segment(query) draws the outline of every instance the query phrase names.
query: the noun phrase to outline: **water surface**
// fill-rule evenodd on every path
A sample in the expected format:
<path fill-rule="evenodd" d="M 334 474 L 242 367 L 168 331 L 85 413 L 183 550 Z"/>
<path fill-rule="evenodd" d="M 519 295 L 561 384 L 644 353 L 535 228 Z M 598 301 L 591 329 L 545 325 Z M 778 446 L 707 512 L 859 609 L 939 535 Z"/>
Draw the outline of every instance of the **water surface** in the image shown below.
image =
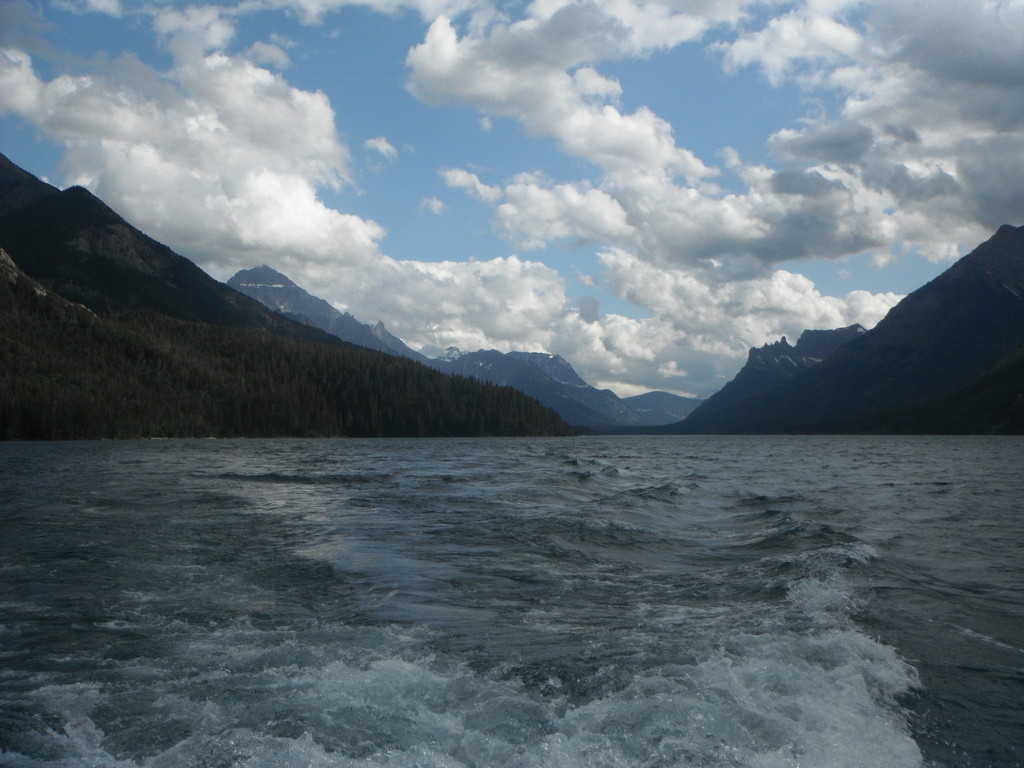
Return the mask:
<path fill-rule="evenodd" d="M 0 764 L 14 766 L 670 766 L 1003 767 L 1024 765 L 1024 440 L 1016 438 L 850 437 L 661 437 L 481 440 L 170 441 L 0 444 Z"/>

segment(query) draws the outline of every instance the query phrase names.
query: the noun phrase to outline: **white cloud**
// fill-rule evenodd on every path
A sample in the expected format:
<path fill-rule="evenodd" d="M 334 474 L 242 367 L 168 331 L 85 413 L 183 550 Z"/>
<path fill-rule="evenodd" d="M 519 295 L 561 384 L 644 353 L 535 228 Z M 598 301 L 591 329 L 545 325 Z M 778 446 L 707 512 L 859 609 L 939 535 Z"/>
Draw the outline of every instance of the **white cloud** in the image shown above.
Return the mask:
<path fill-rule="evenodd" d="M 840 0 L 833 4 L 807 3 L 727 46 L 727 65 L 758 64 L 774 82 L 793 75 L 812 97 L 822 93 L 842 104 L 835 115 L 819 117 L 798 130 L 782 129 L 771 140 L 779 155 L 804 170 L 842 181 L 850 196 L 848 204 L 837 213 L 848 229 L 874 233 L 876 262 L 892 261 L 896 252 L 909 247 L 937 260 L 954 258 L 1001 224 L 1024 222 L 1024 199 L 1018 158 L 1024 155 L 1024 40 L 1018 32 L 1024 25 L 1024 6 L 1016 0 L 943 0 L 850 4 Z M 803 34 L 780 38 L 783 27 L 807 31 L 812 21 L 833 34 Z M 863 11 L 860 31 L 853 30 L 853 10 Z"/>
<path fill-rule="evenodd" d="M 454 188 L 460 188 L 468 191 L 477 198 L 486 202 L 496 202 L 502 195 L 500 188 L 484 184 L 476 174 L 460 169 L 444 169 L 441 174 L 447 186 Z"/>
<path fill-rule="evenodd" d="M 435 215 L 439 215 L 445 212 L 446 208 L 445 204 L 439 199 L 435 197 L 430 197 L 422 200 L 420 206 L 422 210 L 426 210 Z"/>
<path fill-rule="evenodd" d="M 638 43 L 637 25 L 646 12 L 664 13 L 651 4 L 643 13 L 628 11 L 630 4 L 565 4 L 550 2 L 531 5 L 531 16 L 517 22 L 494 25 L 486 35 L 458 34 L 449 18 L 433 22 L 423 43 L 409 52 L 410 90 L 428 102 L 462 101 L 473 105 L 485 115 L 513 117 L 531 134 L 556 137 L 565 153 L 590 161 L 602 176 L 599 184 L 514 181 L 501 187 L 483 185 L 475 175 L 446 176 L 449 186 L 461 186 L 495 207 L 495 228 L 519 247 L 536 248 L 555 240 L 576 239 L 627 248 L 654 262 L 696 265 L 714 259 L 741 275 L 761 269 L 761 265 L 806 256 L 842 256 L 887 245 L 884 214 L 867 212 L 870 191 L 855 176 L 846 180 L 839 171 L 816 167 L 823 160 L 854 162 L 872 146 L 872 128 L 852 120 L 830 131 L 780 132 L 775 142 L 801 163 L 815 163 L 804 172 L 791 171 L 773 183 L 770 169 L 740 168 L 737 155 L 733 165 L 752 186 L 747 194 L 723 195 L 703 181 L 719 173 L 675 142 L 671 125 L 644 106 L 626 114 L 616 105 L 622 86 L 585 63 L 594 59 L 623 57 L 655 45 Z M 841 36 L 822 22 L 809 25 L 823 38 L 853 53 L 860 45 L 840 45 Z M 740 6 L 708 4 L 725 18 L 740 18 Z M 689 40 L 709 28 L 711 15 L 687 33 Z M 819 157 L 829 146 L 833 156 Z"/>
<path fill-rule="evenodd" d="M 259 65 L 264 64 L 281 69 L 288 68 L 292 62 L 286 51 L 280 46 L 275 44 L 258 41 L 251 46 L 247 53 L 249 59 L 255 64 Z"/>
<path fill-rule="evenodd" d="M 657 370 L 660 375 L 667 378 L 677 377 L 680 378 L 687 378 L 689 375 L 687 371 L 679 367 L 677 361 L 673 360 L 669 360 L 659 365 Z"/>
<path fill-rule="evenodd" d="M 370 150 L 378 153 L 389 161 L 393 162 L 398 156 L 398 151 L 384 136 L 369 139 L 364 142 L 364 146 Z"/>
<path fill-rule="evenodd" d="M 90 12 L 96 12 L 105 14 L 116 17 L 121 17 L 123 10 L 119 0 L 58 0 L 60 4 L 74 11 L 83 13 Z"/>
<path fill-rule="evenodd" d="M 759 64 L 772 84 L 779 84 L 797 63 L 811 64 L 817 67 L 857 56 L 864 44 L 861 35 L 854 29 L 837 21 L 834 15 L 852 2 L 829 3 L 827 8 L 820 3 L 808 3 L 787 14 L 771 19 L 763 29 L 741 36 L 735 42 L 715 46 L 725 51 L 725 63 L 730 70 L 755 63 Z"/>
<path fill-rule="evenodd" d="M 554 270 L 539 262 L 526 261 L 511 256 L 484 261 L 458 262 L 453 261 L 435 262 L 401 261 L 381 257 L 368 267 L 336 265 L 329 271 L 300 271 L 292 278 L 318 295 L 344 297 L 344 307 L 359 317 L 368 320 L 383 319 L 391 330 L 413 345 L 439 351 L 451 345 L 466 349 L 488 348 L 540 350 L 550 348 L 555 340 L 554 322 L 563 315 L 566 302 L 563 280 Z"/>
<path fill-rule="evenodd" d="M 180 56 L 191 55 L 195 53 L 222 49 L 228 45 L 235 36 L 234 22 L 224 16 L 225 9 L 215 6 L 187 6 L 180 10 L 176 8 L 166 6 L 157 9 L 154 18 L 154 30 L 168 41 L 169 46 Z"/>
<path fill-rule="evenodd" d="M 1024 40 L 1017 32 L 1024 21 L 1024 5 L 1008 0 L 861 3 L 854 0 L 812 0 L 790 4 L 787 10 L 716 45 L 728 68 L 759 65 L 775 84 L 794 77 L 813 102 L 823 95 L 841 105 L 834 116 L 822 111 L 798 127 L 782 127 L 769 139 L 782 167 L 744 166 L 735 150 L 723 148 L 725 163 L 748 187 L 725 195 L 704 181 L 714 172 L 674 142 L 671 127 L 645 107 L 625 114 L 617 105 L 622 85 L 599 74 L 594 60 L 627 56 L 642 48 L 628 12 L 613 3 L 580 7 L 555 0 L 533 3 L 525 20 L 494 26 L 486 35 L 458 34 L 449 19 L 439 19 L 409 56 L 411 89 L 427 101 L 466 101 L 484 113 L 513 117 L 531 134 L 556 137 L 565 152 L 592 162 L 601 177 L 595 182 L 555 182 L 530 184 L 528 201 L 546 199 L 547 206 L 515 205 L 492 189 L 496 229 L 521 247 L 533 247 L 580 232 L 581 206 L 557 206 L 558 190 L 599 188 L 587 203 L 595 216 L 613 204 L 628 225 L 592 234 L 654 263 L 700 266 L 715 262 L 735 276 L 750 276 L 774 263 L 807 257 L 839 258 L 867 251 L 882 265 L 911 249 L 933 259 L 952 259 L 1002 224 L 1024 221 L 1024 200 L 1018 159 L 1024 155 Z M 543 58 L 531 54 L 555 33 L 565 44 Z M 739 6 L 731 8 L 731 21 L 747 25 Z"/>
<path fill-rule="evenodd" d="M 487 37 L 467 35 L 460 38 L 450 19 L 441 17 L 431 25 L 423 43 L 409 51 L 410 90 L 427 103 L 466 102 L 488 115 L 516 118 L 531 135 L 555 137 L 564 151 L 610 170 L 640 166 L 698 179 L 715 174 L 689 151 L 676 146 L 670 125 L 645 107 L 625 114 L 612 103 L 621 90 L 618 83 L 578 64 L 597 58 L 617 58 L 627 32 L 616 18 L 602 14 L 595 4 L 578 4 L 562 7 L 545 20 L 527 19 L 510 25 L 494 27 Z"/>
<path fill-rule="evenodd" d="M 604 191 L 564 184 L 547 187 L 531 175 L 522 175 L 504 187 L 502 201 L 496 208 L 496 222 L 507 234 L 509 238 L 524 248 L 541 248 L 551 241 L 567 239 L 601 243 L 628 240 L 633 234 L 626 212 L 615 199 Z"/>
<path fill-rule="evenodd" d="M 872 328 L 902 296 L 890 293 L 874 294 L 864 291 L 853 291 L 840 298 L 822 295 L 807 277 L 784 270 L 775 270 L 761 277 L 715 282 L 706 272 L 656 267 L 627 252 L 612 249 L 602 254 L 608 280 L 620 294 L 649 309 L 660 319 L 672 325 L 695 349 L 733 357 L 744 354 L 746 349 L 782 335 L 794 336 L 806 329 L 836 328 L 857 322 Z"/>
<path fill-rule="evenodd" d="M 67 182 L 86 185 L 146 232 L 175 246 L 215 272 L 280 252 L 301 253 L 310 260 L 363 263 L 376 256 L 383 229 L 375 223 L 329 209 L 317 198 L 316 186 L 339 187 L 347 182 L 349 154 L 336 135 L 333 110 L 324 94 L 295 89 L 277 75 L 244 58 L 200 51 L 210 40 L 209 29 L 219 27 L 218 15 L 165 11 L 157 22 L 179 42 L 174 68 L 168 73 L 154 72 L 133 59 L 122 60 L 101 74 L 56 77 L 46 82 L 35 73 L 28 55 L 8 50 L 0 59 L 1 103 L 65 145 Z M 182 42 L 189 37 L 203 45 Z"/>
<path fill-rule="evenodd" d="M 455 16 L 467 13 L 472 13 L 486 19 L 492 17 L 495 12 L 491 3 L 486 0 L 259 0 L 256 8 L 268 8 L 283 9 L 297 13 L 305 24 L 313 24 L 320 23 L 331 13 L 349 6 L 363 6 L 385 14 L 393 16 L 408 9 L 418 12 L 424 19 L 432 20 L 442 15 Z"/>

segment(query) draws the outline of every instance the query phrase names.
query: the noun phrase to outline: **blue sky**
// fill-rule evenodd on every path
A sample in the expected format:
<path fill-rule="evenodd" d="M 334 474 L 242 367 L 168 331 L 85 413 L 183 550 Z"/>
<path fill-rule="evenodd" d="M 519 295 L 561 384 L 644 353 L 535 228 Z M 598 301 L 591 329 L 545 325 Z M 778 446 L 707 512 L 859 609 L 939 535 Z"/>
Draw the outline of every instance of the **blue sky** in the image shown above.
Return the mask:
<path fill-rule="evenodd" d="M 56 185 L 84 184 L 139 227 L 220 278 L 264 262 L 366 322 L 384 321 L 389 330 L 431 355 L 447 347 L 543 350 L 564 355 L 589 382 L 626 396 L 653 389 L 707 396 L 733 376 L 751 347 L 808 329 L 876 323 L 899 298 L 939 273 L 1005 223 L 1024 225 L 1024 6 L 1020 0 L 613 0 L 495 3 L 489 0 L 249 0 L 204 4 L 90 0 L 0 0 L 0 152 Z"/>

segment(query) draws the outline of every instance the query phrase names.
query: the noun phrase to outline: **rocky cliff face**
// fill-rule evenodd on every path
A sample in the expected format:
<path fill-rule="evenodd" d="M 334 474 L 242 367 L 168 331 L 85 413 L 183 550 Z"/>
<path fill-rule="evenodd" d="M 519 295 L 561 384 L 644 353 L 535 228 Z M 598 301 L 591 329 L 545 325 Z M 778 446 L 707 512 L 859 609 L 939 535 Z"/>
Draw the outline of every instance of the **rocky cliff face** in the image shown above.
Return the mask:
<path fill-rule="evenodd" d="M 506 353 L 511 359 L 525 362 L 537 367 L 555 382 L 572 387 L 589 387 L 590 385 L 580 377 L 568 361 L 559 355 L 536 352 L 513 352 Z"/>

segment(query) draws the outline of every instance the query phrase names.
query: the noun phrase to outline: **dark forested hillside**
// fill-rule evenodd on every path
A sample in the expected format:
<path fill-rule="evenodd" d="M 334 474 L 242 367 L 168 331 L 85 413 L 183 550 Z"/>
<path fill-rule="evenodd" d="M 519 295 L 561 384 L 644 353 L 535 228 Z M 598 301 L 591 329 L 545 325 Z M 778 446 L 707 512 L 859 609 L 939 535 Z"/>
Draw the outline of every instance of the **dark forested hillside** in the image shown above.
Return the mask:
<path fill-rule="evenodd" d="M 413 362 L 356 347 L 284 336 L 259 328 L 241 328 L 174 319 L 150 312 L 105 317 L 45 291 L 25 276 L 8 268 L 0 278 L 0 438 L 30 439 L 219 436 L 428 436 L 564 434 L 569 430 L 554 413 L 512 389 L 444 375 Z"/>
<path fill-rule="evenodd" d="M 137 230 L 89 192 L 78 187 L 58 192 L 0 156 L 0 372 L 0 438 L 46 439 L 167 436 L 421 436 L 566 434 L 570 429 L 550 410 L 516 390 L 445 375 L 416 362 L 348 344 L 311 327 L 287 319 L 205 274 L 199 267 Z"/>

